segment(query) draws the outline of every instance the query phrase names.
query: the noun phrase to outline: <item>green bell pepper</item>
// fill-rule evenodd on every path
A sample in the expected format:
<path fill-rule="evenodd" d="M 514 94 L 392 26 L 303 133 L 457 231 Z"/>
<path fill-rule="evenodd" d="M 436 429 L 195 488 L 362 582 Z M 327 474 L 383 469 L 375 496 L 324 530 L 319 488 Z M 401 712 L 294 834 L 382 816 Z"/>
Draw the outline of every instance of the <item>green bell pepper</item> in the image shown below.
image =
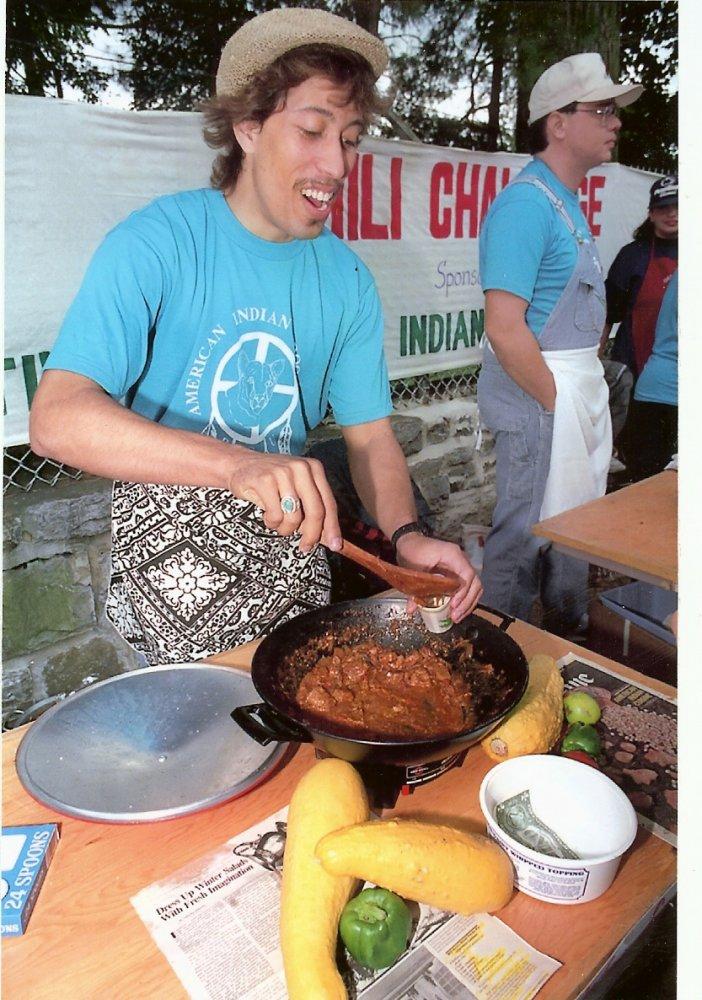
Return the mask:
<path fill-rule="evenodd" d="M 366 889 L 348 902 L 341 914 L 339 929 L 341 937 L 351 956 L 363 966 L 373 969 L 380 969 L 392 965 L 406 949 L 412 922 L 410 911 L 402 898 L 387 889 L 377 887 Z"/>
<path fill-rule="evenodd" d="M 579 750 L 587 753 L 596 758 L 601 753 L 601 742 L 600 737 L 594 726 L 588 724 L 578 723 L 574 723 L 568 729 L 562 742 L 561 749 L 564 753 L 570 751 Z"/>

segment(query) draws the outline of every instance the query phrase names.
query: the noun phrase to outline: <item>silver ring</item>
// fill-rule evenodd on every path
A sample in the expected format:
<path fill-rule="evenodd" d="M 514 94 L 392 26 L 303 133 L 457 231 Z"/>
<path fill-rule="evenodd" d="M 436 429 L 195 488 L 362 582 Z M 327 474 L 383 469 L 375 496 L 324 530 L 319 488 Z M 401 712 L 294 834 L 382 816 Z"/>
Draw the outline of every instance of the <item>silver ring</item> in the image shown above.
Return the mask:
<path fill-rule="evenodd" d="M 299 499 L 289 495 L 281 497 L 280 505 L 282 512 L 286 515 L 291 515 L 300 510 L 301 506 Z"/>

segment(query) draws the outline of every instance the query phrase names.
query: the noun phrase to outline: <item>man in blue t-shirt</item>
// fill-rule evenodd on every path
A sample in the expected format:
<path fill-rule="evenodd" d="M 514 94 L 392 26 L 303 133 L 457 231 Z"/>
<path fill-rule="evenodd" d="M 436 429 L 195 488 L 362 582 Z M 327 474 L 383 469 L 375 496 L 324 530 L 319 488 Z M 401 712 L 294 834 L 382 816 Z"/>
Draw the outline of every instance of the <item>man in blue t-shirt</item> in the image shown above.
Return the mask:
<path fill-rule="evenodd" d="M 477 389 L 481 419 L 495 436 L 497 501 L 482 563 L 485 603 L 527 620 L 539 595 L 544 609 L 543 624 L 553 632 L 567 633 L 578 627 L 586 607 L 587 564 L 556 554 L 530 531 L 535 522 L 604 493 L 611 451 L 611 427 L 607 406 L 607 391 L 597 350 L 605 319 L 604 287 L 598 254 L 579 205 L 578 189 L 588 170 L 611 159 L 621 125 L 618 108 L 635 100 L 643 89 L 637 85 L 616 85 L 610 78 L 598 53 L 579 53 L 548 68 L 536 82 L 529 99 L 531 162 L 491 205 L 480 235 L 480 274 L 485 297 L 486 345 Z"/>
<path fill-rule="evenodd" d="M 450 570 L 462 579 L 450 605 L 454 621 L 470 613 L 481 593 L 480 581 L 458 546 L 426 537 L 418 523 L 407 466 L 390 426 L 391 404 L 383 348 L 382 312 L 373 279 L 361 261 L 324 226 L 356 159 L 361 136 L 381 104 L 375 85 L 389 59 L 383 43 L 351 22 L 319 10 L 279 9 L 252 19 L 234 34 L 222 51 L 215 96 L 205 106 L 205 139 L 221 152 L 214 164 L 211 188 L 160 198 L 118 225 L 99 247 L 64 322 L 32 406 L 30 433 L 34 451 L 114 480 L 112 571 L 107 610 L 118 630 L 153 663 L 181 661 L 207 655 L 256 637 L 284 620 L 329 600 L 329 572 L 319 542 L 337 551 L 342 545 L 335 501 L 320 462 L 301 456 L 307 435 L 331 405 L 346 442 L 353 479 L 364 506 L 395 545 L 399 562 L 419 568 Z"/>

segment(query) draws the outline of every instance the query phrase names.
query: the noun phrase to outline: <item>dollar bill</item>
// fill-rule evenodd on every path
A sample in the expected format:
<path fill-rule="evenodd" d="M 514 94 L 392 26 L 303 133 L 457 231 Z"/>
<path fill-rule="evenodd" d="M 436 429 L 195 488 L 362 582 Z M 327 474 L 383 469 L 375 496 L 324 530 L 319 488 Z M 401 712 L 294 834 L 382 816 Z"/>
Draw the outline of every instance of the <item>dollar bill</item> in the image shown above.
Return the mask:
<path fill-rule="evenodd" d="M 500 828 L 520 844 L 533 850 L 546 855 L 559 858 L 578 859 L 579 857 L 558 835 L 537 817 L 531 804 L 529 790 L 524 790 L 499 804 L 495 810 L 495 817 Z"/>

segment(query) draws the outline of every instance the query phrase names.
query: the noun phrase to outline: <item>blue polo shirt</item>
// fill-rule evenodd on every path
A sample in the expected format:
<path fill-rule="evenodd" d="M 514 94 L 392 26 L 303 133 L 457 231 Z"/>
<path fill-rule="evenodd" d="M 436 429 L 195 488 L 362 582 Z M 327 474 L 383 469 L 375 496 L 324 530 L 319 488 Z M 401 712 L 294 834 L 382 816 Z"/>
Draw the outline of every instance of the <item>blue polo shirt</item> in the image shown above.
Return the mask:
<path fill-rule="evenodd" d="M 498 195 L 487 214 L 480 233 L 479 254 L 481 283 L 483 290 L 505 290 L 527 301 L 526 322 L 534 334 L 538 337 L 572 275 L 578 256 L 578 245 L 557 210 L 542 191 L 533 185 L 512 182 Z M 543 182 L 562 202 L 577 231 L 585 241 L 591 239 L 585 218 L 580 208 L 578 193 L 567 188 L 541 159 L 535 157 L 517 176 L 534 176 Z"/>

